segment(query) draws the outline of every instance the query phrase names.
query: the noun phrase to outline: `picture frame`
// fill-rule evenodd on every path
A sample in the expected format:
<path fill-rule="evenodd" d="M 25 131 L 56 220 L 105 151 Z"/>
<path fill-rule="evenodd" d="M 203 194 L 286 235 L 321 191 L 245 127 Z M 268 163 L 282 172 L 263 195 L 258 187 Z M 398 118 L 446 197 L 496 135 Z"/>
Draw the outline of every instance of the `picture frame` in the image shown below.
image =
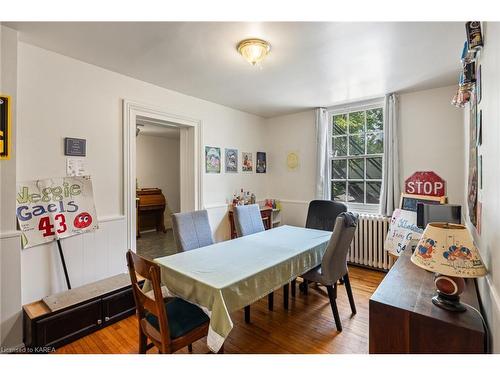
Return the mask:
<path fill-rule="evenodd" d="M 476 91 L 477 101 L 478 105 L 481 101 L 482 97 L 482 66 L 483 65 L 479 64 L 476 75 Z"/>
<path fill-rule="evenodd" d="M 225 172 L 228 173 L 238 173 L 238 149 L 226 148 L 225 151 Z"/>
<path fill-rule="evenodd" d="M 244 173 L 253 173 L 253 153 L 249 152 L 242 152 L 242 158 L 241 160 L 242 164 L 241 165 L 243 174 Z"/>
<path fill-rule="evenodd" d="M 256 160 L 257 158 L 256 165 L 256 173 L 266 173 L 267 169 L 267 165 L 266 154 L 265 152 L 257 152 L 256 155 Z"/>
<path fill-rule="evenodd" d="M 220 147 L 205 146 L 205 172 L 208 174 L 215 173 L 217 174 L 221 172 L 221 151 Z"/>

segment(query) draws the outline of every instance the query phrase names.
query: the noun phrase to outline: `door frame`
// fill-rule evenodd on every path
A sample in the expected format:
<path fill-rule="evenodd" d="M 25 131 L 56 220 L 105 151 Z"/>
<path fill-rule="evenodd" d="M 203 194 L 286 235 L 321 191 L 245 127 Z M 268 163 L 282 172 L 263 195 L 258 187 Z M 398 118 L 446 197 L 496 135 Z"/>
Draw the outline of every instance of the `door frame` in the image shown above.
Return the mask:
<path fill-rule="evenodd" d="M 180 128 L 180 206 L 182 211 L 198 210 L 202 208 L 203 196 L 203 180 L 202 165 L 203 161 L 202 144 L 202 121 L 184 116 L 170 113 L 163 109 L 146 104 L 124 99 L 123 104 L 123 204 L 124 215 L 126 219 L 127 241 L 127 248 L 136 251 L 136 125 L 137 116 L 168 123 L 168 126 L 175 126 Z"/>

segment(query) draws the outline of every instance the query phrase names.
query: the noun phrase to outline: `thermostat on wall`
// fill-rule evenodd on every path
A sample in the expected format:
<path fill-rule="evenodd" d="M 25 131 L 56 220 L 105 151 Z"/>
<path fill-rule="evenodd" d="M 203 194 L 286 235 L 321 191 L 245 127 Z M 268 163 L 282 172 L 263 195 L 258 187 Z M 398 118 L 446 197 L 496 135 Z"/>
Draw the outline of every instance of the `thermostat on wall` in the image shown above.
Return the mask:
<path fill-rule="evenodd" d="M 67 156 L 86 156 L 86 140 L 84 139 L 72 138 L 65 137 L 67 138 L 64 138 L 64 154 Z"/>

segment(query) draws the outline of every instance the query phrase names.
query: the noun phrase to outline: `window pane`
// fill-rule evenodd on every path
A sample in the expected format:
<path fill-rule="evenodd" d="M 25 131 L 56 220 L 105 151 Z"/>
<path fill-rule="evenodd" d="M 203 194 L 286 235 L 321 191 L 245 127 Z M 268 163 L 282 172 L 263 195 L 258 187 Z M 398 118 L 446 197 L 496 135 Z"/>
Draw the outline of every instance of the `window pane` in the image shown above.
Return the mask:
<path fill-rule="evenodd" d="M 348 202 L 355 203 L 364 203 L 364 182 L 348 182 Z"/>
<path fill-rule="evenodd" d="M 343 159 L 345 160 L 332 160 L 332 178 L 335 179 L 346 179 L 347 175 L 346 170 L 347 160 Z"/>
<path fill-rule="evenodd" d="M 367 182 L 366 185 L 366 203 L 378 204 L 380 202 L 381 182 Z"/>
<path fill-rule="evenodd" d="M 342 135 L 346 134 L 347 130 L 347 115 L 345 114 L 341 114 L 343 115 L 339 115 L 333 116 L 333 135 Z"/>
<path fill-rule="evenodd" d="M 333 200 L 346 201 L 346 194 L 345 196 L 346 190 L 346 182 L 333 182 L 332 185 L 332 193 L 331 195 Z"/>
<path fill-rule="evenodd" d="M 374 109 L 366 111 L 367 129 L 367 131 L 378 131 L 383 129 L 383 112 L 382 108 L 376 108 L 378 109 Z"/>
<path fill-rule="evenodd" d="M 349 179 L 364 179 L 364 159 L 350 159 L 349 162 Z"/>
<path fill-rule="evenodd" d="M 360 155 L 365 154 L 365 138 L 364 134 L 361 134 L 357 135 L 350 135 L 349 138 L 349 155 Z"/>
<path fill-rule="evenodd" d="M 382 158 L 380 157 L 377 157 L 373 158 L 367 158 L 366 161 L 366 178 L 369 179 L 382 179 Z"/>
<path fill-rule="evenodd" d="M 349 113 L 349 131 L 351 134 L 354 133 L 359 133 L 364 131 L 365 116 L 365 112 L 363 111 L 358 111 L 360 112 L 355 112 Z"/>
<path fill-rule="evenodd" d="M 366 134 L 367 152 L 367 154 L 379 154 L 383 153 L 383 132 L 379 132 L 375 133 L 372 133 Z"/>
<path fill-rule="evenodd" d="M 332 140 L 332 147 L 334 156 L 346 156 L 347 154 L 347 136 L 342 136 L 338 137 L 334 137 Z"/>

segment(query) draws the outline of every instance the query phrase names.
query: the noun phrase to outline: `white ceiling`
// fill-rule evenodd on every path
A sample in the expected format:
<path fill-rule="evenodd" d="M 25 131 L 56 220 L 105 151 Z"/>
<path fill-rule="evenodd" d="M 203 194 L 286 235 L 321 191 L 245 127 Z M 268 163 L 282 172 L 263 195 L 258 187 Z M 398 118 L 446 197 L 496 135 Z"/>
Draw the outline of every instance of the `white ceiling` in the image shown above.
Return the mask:
<path fill-rule="evenodd" d="M 459 69 L 459 59 L 465 36 L 464 23 L 441 22 L 403 23 L 347 23 L 275 22 L 265 23 L 229 22 L 157 22 L 89 23 L 19 22 L 6 24 L 20 31 L 20 40 L 93 64 L 173 90 L 262 116 L 270 117 L 320 106 L 329 106 L 343 102 L 374 97 L 393 91 L 407 91 L 451 85 L 457 81 Z M 261 69 L 250 66 L 234 49 L 240 40 L 249 37 L 259 37 L 271 42 L 271 54 L 264 61 Z"/>

